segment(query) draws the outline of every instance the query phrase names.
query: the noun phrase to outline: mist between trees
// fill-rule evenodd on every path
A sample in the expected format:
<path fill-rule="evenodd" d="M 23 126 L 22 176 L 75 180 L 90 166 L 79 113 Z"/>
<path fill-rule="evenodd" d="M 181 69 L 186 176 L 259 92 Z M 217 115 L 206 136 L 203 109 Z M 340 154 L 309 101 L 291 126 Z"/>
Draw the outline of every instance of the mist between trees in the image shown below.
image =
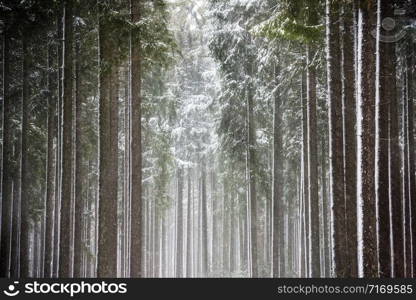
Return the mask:
<path fill-rule="evenodd" d="M 289 0 L 188 0 L 94 0 L 88 1 L 66 0 L 5 0 L 0 3 L 1 61 L 1 148 L 1 220 L 0 277 L 415 277 L 416 270 L 415 93 L 415 48 L 416 4 L 410 0 Z"/>

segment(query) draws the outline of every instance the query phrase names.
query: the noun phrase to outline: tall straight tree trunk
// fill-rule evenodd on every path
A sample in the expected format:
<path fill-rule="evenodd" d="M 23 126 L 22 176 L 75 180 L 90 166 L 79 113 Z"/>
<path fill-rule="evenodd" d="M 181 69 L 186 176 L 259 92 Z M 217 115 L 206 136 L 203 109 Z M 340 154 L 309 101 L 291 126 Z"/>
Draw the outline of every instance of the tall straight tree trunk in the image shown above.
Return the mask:
<path fill-rule="evenodd" d="M 63 9 L 63 1 L 59 1 L 59 8 L 57 9 L 56 24 L 56 37 L 57 41 L 56 46 L 57 74 L 56 83 L 57 87 L 56 116 L 57 123 L 56 134 L 56 154 L 55 177 L 55 204 L 54 227 L 54 242 L 52 270 L 53 274 L 52 277 L 56 278 L 59 277 L 59 253 L 60 231 L 61 186 L 61 174 L 62 165 L 61 161 L 62 155 L 62 82 L 62 76 L 63 72 L 62 68 L 63 58 L 63 27 L 62 23 Z"/>
<path fill-rule="evenodd" d="M 258 257 L 257 218 L 257 205 L 256 182 L 256 169 L 255 138 L 254 104 L 254 93 L 252 83 L 250 83 L 247 89 L 247 128 L 248 132 L 247 159 L 247 173 L 249 185 L 249 191 L 248 196 L 250 208 L 250 219 L 251 247 L 250 251 L 251 255 L 251 274 L 253 278 L 257 278 L 259 276 Z"/>
<path fill-rule="evenodd" d="M 217 194 L 216 175 L 215 170 L 211 170 L 211 188 L 212 210 L 212 252 L 211 250 L 212 256 L 212 268 L 214 274 L 218 274 L 220 267 L 219 242 L 220 238 L 219 239 L 220 234 L 219 229 L 219 206 Z M 215 168 L 215 160 L 213 164 Z"/>
<path fill-rule="evenodd" d="M 131 64 L 131 141 L 131 167 L 132 165 L 131 174 L 131 245 L 131 277 L 142 277 L 142 262 L 141 253 L 142 237 L 141 220 L 142 216 L 141 212 L 142 202 L 141 198 L 142 190 L 142 157 L 141 134 L 141 59 L 140 48 L 137 44 L 137 36 L 131 36 L 130 46 Z M 131 1 L 131 8 L 132 22 L 136 23 L 140 21 L 140 7 L 141 1 Z"/>
<path fill-rule="evenodd" d="M 346 260 L 344 260 L 346 273 L 345 276 L 353 278 L 357 277 L 358 273 L 357 256 L 357 167 L 356 162 L 357 158 L 356 141 L 356 95 L 355 88 L 356 78 L 355 74 L 354 39 L 354 32 L 356 25 L 354 21 L 354 11 L 356 7 L 350 3 L 344 2 L 343 29 L 342 39 L 343 61 L 343 98 L 344 114 L 343 118 L 344 122 L 344 149 L 345 187 L 345 221 L 346 235 L 344 234 L 346 241 Z"/>
<path fill-rule="evenodd" d="M 80 66 L 80 38 L 78 32 L 75 44 L 75 213 L 74 236 L 74 277 L 78 278 L 82 277 L 81 271 L 82 267 L 81 259 L 82 253 L 82 232 L 83 214 L 84 216 L 83 207 L 84 204 L 83 199 L 83 193 L 82 189 L 83 183 L 82 156 L 82 139 L 81 137 L 82 133 L 81 118 L 82 104 L 83 102 L 81 89 Z"/>
<path fill-rule="evenodd" d="M 30 207 L 29 203 L 30 201 L 30 179 L 29 175 L 30 170 L 29 163 L 29 106 L 29 54 L 27 42 L 27 37 L 23 36 L 22 40 L 23 54 L 23 68 L 22 97 L 22 157 L 21 168 L 22 176 L 21 195 L 21 230 L 20 253 L 20 278 L 26 278 L 31 276 L 29 267 L 30 227 L 29 213 Z"/>
<path fill-rule="evenodd" d="M 202 158 L 201 175 L 201 259 L 202 263 L 201 268 L 201 273 L 203 277 L 207 276 L 208 270 L 208 210 L 207 212 L 208 207 L 206 185 L 206 169 L 205 158 Z"/>
<path fill-rule="evenodd" d="M 317 155 L 317 116 L 316 111 L 317 107 L 316 90 L 316 70 L 313 61 L 314 53 L 313 46 L 307 45 L 307 104 L 308 126 L 308 170 L 309 184 L 308 189 L 310 210 L 309 213 L 310 218 L 309 231 L 309 253 L 310 273 L 311 277 L 320 277 L 320 252 L 319 219 L 319 204 L 318 181 L 318 174 L 317 170 L 318 166 Z"/>
<path fill-rule="evenodd" d="M 44 273 L 46 278 L 51 278 L 53 273 L 53 264 L 52 266 L 54 251 L 53 253 L 54 234 L 54 222 L 55 200 L 55 153 L 54 144 L 56 124 L 55 114 L 56 110 L 56 103 L 54 95 L 54 91 L 51 77 L 52 73 L 52 47 L 48 47 L 48 67 L 47 74 L 48 106 L 47 127 L 48 125 L 47 156 L 47 163 L 46 168 L 47 172 L 46 177 L 46 213 L 45 252 L 45 264 Z"/>
<path fill-rule="evenodd" d="M 72 132 L 73 114 L 73 98 L 72 94 L 73 90 L 73 0 L 66 0 L 64 10 L 64 36 L 63 59 L 63 113 L 62 151 L 61 188 L 61 208 L 59 260 L 59 277 L 72 277 L 72 261 L 70 253 L 71 249 L 71 210 L 72 188 L 72 154 L 73 136 Z"/>
<path fill-rule="evenodd" d="M 408 123 L 408 134 L 409 176 L 409 200 L 411 209 L 410 214 L 412 216 L 410 225 L 412 234 L 411 238 L 412 244 L 412 267 L 411 271 L 412 277 L 416 278 L 416 182 L 415 167 L 416 169 L 415 160 L 415 141 L 414 118 L 414 77 L 415 61 L 414 57 L 415 53 L 414 48 L 414 41 L 410 38 L 409 41 L 407 59 L 407 101 Z"/>
<path fill-rule="evenodd" d="M 401 161 L 401 151 L 399 127 L 399 100 L 397 96 L 396 68 L 395 64 L 396 60 L 395 44 L 388 43 L 384 43 L 380 45 L 381 55 L 381 59 L 380 63 L 384 74 L 379 78 L 381 79 L 380 86 L 386 86 L 385 97 L 391 99 L 389 102 L 389 114 L 390 118 L 389 131 L 389 163 L 390 191 L 389 191 L 391 207 L 392 232 L 393 272 L 392 276 L 396 278 L 401 278 L 405 277 L 404 268 L 404 226 L 403 205 L 401 171 L 402 162 Z M 382 14 L 385 15 L 391 13 L 392 5 L 387 5 L 382 7 Z M 391 85 L 393 88 L 386 88 Z"/>
<path fill-rule="evenodd" d="M 193 239 L 192 238 L 192 223 L 193 211 L 191 189 L 191 170 L 192 169 L 188 168 L 187 175 L 187 199 L 188 203 L 187 204 L 187 244 L 186 242 L 187 247 L 186 256 L 186 275 L 188 278 L 192 277 L 192 243 Z"/>
<path fill-rule="evenodd" d="M 20 242 L 21 208 L 21 188 L 22 174 L 21 170 L 22 150 L 22 140 L 21 131 L 17 133 L 17 137 L 15 141 L 15 150 L 14 157 L 16 165 L 14 172 L 13 185 L 13 212 L 12 229 L 11 252 L 11 263 L 10 274 L 11 278 L 20 278 Z M 16 106 L 16 111 L 19 116 L 22 116 L 21 109 L 21 101 L 17 101 Z"/>
<path fill-rule="evenodd" d="M 389 189 L 390 184 L 389 175 L 389 106 L 392 101 L 396 102 L 396 96 L 395 73 L 394 66 L 395 60 L 391 61 L 394 57 L 395 45 L 390 43 L 386 43 L 380 40 L 381 30 L 382 27 L 380 23 L 384 18 L 394 15 L 394 4 L 389 1 L 378 1 L 381 6 L 378 10 L 378 26 L 380 30 L 377 40 L 377 60 L 376 85 L 376 145 L 375 178 L 375 189 L 377 205 L 378 232 L 377 237 L 379 272 L 379 277 L 392 277 L 392 272 L 391 259 L 392 255 L 391 250 L 390 215 L 391 217 Z"/>
<path fill-rule="evenodd" d="M 375 181 L 375 166 L 375 85 L 376 63 L 375 59 L 376 47 L 376 41 L 371 33 L 376 27 L 376 13 L 377 9 L 375 1 L 361 1 L 359 9 L 358 32 L 358 69 L 357 130 L 358 143 L 357 168 L 357 176 L 358 234 L 358 255 L 359 277 L 378 277 L 376 216 Z"/>
<path fill-rule="evenodd" d="M 303 178 L 303 219 L 303 227 L 304 241 L 303 250 L 304 254 L 303 258 L 304 262 L 304 271 L 305 277 L 309 277 L 309 240 L 308 236 L 309 232 L 309 190 L 308 188 L 309 184 L 308 151 L 307 142 L 308 144 L 308 126 L 307 103 L 307 99 L 306 76 L 305 72 L 302 72 L 301 85 L 302 111 L 302 156 Z"/>
<path fill-rule="evenodd" d="M 327 185 L 327 174 L 326 163 L 327 165 L 326 158 L 327 160 L 326 151 L 326 145 L 325 140 L 326 139 L 322 138 L 321 151 L 321 169 L 322 191 L 322 209 L 323 237 L 323 243 L 324 266 L 325 266 L 324 270 L 323 275 L 327 278 L 331 276 L 330 269 L 331 271 L 330 260 L 331 262 L 330 252 L 331 254 L 330 247 L 330 241 L 329 230 L 330 224 L 328 218 L 328 212 L 330 206 L 328 202 Z"/>
<path fill-rule="evenodd" d="M 12 187 L 13 181 L 12 177 L 13 171 L 13 134 L 12 130 L 13 122 L 12 116 L 13 100 L 11 99 L 10 84 L 10 47 L 9 45 L 10 39 L 6 30 L 3 34 L 3 107 L 3 136 L 2 177 L 1 187 L 2 195 L 2 199 L 1 208 L 2 206 L 1 223 L 0 266 L 0 277 L 10 277 L 10 259 L 12 220 Z"/>
<path fill-rule="evenodd" d="M 177 194 L 178 207 L 177 220 L 177 226 L 176 249 L 176 265 L 177 263 L 176 272 L 176 277 L 180 278 L 184 276 L 183 263 L 183 225 L 183 169 L 180 165 L 177 171 Z"/>
<path fill-rule="evenodd" d="M 99 83 L 100 89 L 99 109 L 100 113 L 99 118 L 99 220 L 98 255 L 97 276 L 101 278 L 115 277 L 117 274 L 117 214 L 118 154 L 118 87 L 116 83 L 118 79 L 117 67 L 114 61 L 112 27 L 106 16 L 106 8 L 102 7 L 101 14 L 99 20 L 99 41 L 100 63 Z"/>
<path fill-rule="evenodd" d="M 411 225 L 410 206 L 409 183 L 409 153 L 408 140 L 409 140 L 408 133 L 408 116 L 407 93 L 406 89 L 407 87 L 407 79 L 406 72 L 404 72 L 403 79 L 402 102 L 402 123 L 403 145 L 402 153 L 403 157 L 403 163 L 402 167 L 403 171 L 403 183 L 402 187 L 403 203 L 404 207 L 403 208 L 404 220 L 403 224 L 404 236 L 404 271 L 405 277 L 411 277 L 412 268 L 411 267 Z"/>
<path fill-rule="evenodd" d="M 282 147 L 283 141 L 281 131 L 282 122 L 281 111 L 281 101 L 279 91 L 277 90 L 274 96 L 273 132 L 273 187 L 272 185 L 273 193 L 273 226 L 272 230 L 273 234 L 273 262 L 273 277 L 285 276 L 282 271 L 281 273 L 280 257 L 284 254 L 279 252 L 283 237 L 281 236 L 283 221 L 282 219 L 283 215 L 283 173 L 283 162 Z M 274 77 L 276 81 L 280 73 L 276 70 L 277 66 L 275 66 L 275 72 Z"/>
<path fill-rule="evenodd" d="M 340 6 L 337 1 L 327 0 L 327 47 L 328 51 L 327 55 L 328 67 L 327 73 L 328 81 L 329 130 L 329 138 L 330 176 L 331 197 L 333 220 L 332 225 L 335 267 L 334 272 L 336 277 L 345 277 L 349 276 L 348 268 L 349 264 L 348 259 L 347 236 L 345 232 L 346 218 L 346 212 L 344 186 L 344 166 L 343 123 L 342 90 L 341 71 L 340 26 L 339 22 L 340 16 Z"/>
<path fill-rule="evenodd" d="M 224 178 L 223 187 L 223 229 L 222 227 L 223 236 L 222 238 L 223 242 L 222 251 L 223 249 L 222 258 L 222 262 L 223 260 L 222 267 L 224 277 L 229 275 L 230 266 L 229 253 L 229 244 L 230 228 L 229 224 L 230 218 L 230 211 L 229 190 L 227 181 Z"/>

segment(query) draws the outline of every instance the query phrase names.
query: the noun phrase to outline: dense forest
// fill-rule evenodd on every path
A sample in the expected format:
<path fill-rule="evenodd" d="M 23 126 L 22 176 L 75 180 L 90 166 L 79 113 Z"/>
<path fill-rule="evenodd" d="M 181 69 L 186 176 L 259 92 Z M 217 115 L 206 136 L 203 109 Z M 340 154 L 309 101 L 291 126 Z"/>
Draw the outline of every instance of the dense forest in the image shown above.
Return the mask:
<path fill-rule="evenodd" d="M 416 167 L 415 157 L 416 29 L 416 0 L 28 0 L 0 0 L 1 69 L 1 220 L 0 277 L 20 278 L 145 277 L 416 277 Z"/>

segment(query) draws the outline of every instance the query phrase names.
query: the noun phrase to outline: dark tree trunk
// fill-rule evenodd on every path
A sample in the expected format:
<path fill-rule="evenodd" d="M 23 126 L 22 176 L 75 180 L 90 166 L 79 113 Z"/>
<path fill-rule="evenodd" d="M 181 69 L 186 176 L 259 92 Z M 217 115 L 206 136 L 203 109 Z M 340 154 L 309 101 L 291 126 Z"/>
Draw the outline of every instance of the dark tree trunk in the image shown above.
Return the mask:
<path fill-rule="evenodd" d="M 256 143 L 255 138 L 254 104 L 254 94 L 252 83 L 250 83 L 247 89 L 247 127 L 248 133 L 247 158 L 247 168 L 249 187 L 249 193 L 250 213 L 251 251 L 251 274 L 253 278 L 257 278 L 259 276 L 258 259 L 258 252 L 257 215 L 257 206 L 256 183 L 256 158 L 255 147 Z"/>
<path fill-rule="evenodd" d="M 30 207 L 30 188 L 31 186 L 30 181 L 29 150 L 29 100 L 29 55 L 26 37 L 24 36 L 22 40 L 23 48 L 23 74 L 22 91 L 23 89 L 22 98 L 22 162 L 21 168 L 22 176 L 21 207 L 21 230 L 20 253 L 20 278 L 26 278 L 31 276 L 29 267 L 30 227 L 29 213 Z"/>
<path fill-rule="evenodd" d="M 230 228 L 229 224 L 230 218 L 230 208 L 229 193 L 228 184 L 224 178 L 223 187 L 223 226 L 222 230 L 223 234 L 222 241 L 223 239 L 223 244 L 222 251 L 223 249 L 222 258 L 222 269 L 224 273 L 224 277 L 229 275 L 230 266 L 229 253 L 229 244 Z"/>
<path fill-rule="evenodd" d="M 53 264 L 52 266 L 54 251 L 53 253 L 54 234 L 54 222 L 55 200 L 55 155 L 54 144 L 56 124 L 55 114 L 56 108 L 56 103 L 54 95 L 54 87 L 52 83 L 52 50 L 50 46 L 48 49 L 48 62 L 47 79 L 48 101 L 48 110 L 47 123 L 48 129 L 47 152 L 47 163 L 46 168 L 47 172 L 46 177 L 46 213 L 45 252 L 45 263 L 44 274 L 46 278 L 51 278 L 53 273 Z"/>
<path fill-rule="evenodd" d="M 356 9 L 353 5 L 344 3 L 344 24 L 343 45 L 343 72 L 344 78 L 343 83 L 344 99 L 344 135 L 345 139 L 344 144 L 345 155 L 344 159 L 345 175 L 345 197 L 346 235 L 344 232 L 344 237 L 346 240 L 346 257 L 344 269 L 346 271 L 345 276 L 353 278 L 357 277 L 358 273 L 357 256 L 357 167 L 356 162 L 357 158 L 356 141 L 356 99 L 355 86 L 356 80 L 355 76 L 354 37 L 354 32 L 356 25 L 354 21 L 354 10 Z"/>
<path fill-rule="evenodd" d="M 22 173 L 21 169 L 22 151 L 22 142 L 21 131 L 17 133 L 16 132 L 17 136 L 15 142 L 15 149 L 14 158 L 16 166 L 14 171 L 13 186 L 13 213 L 12 230 L 11 253 L 11 272 L 10 274 L 11 278 L 20 278 L 20 242 L 21 208 L 21 189 Z M 21 116 L 21 101 L 17 101 L 16 106 L 17 115 Z"/>
<path fill-rule="evenodd" d="M 303 259 L 304 273 L 305 277 L 309 277 L 309 211 L 309 191 L 308 187 L 309 185 L 308 150 L 307 144 L 308 142 L 308 126 L 307 103 L 307 96 L 306 79 L 305 72 L 302 72 L 301 85 L 302 111 L 302 155 L 303 177 L 303 214 L 302 218 L 303 226 L 303 235 L 304 245 L 302 245 L 303 251 L 302 249 L 303 254 L 302 259 Z"/>
<path fill-rule="evenodd" d="M 202 276 L 207 276 L 208 270 L 208 223 L 207 225 L 208 218 L 207 205 L 206 178 L 206 171 L 205 158 L 202 158 L 201 177 L 201 250 L 201 261 L 202 259 L 201 272 Z"/>
<path fill-rule="evenodd" d="M 392 212 L 391 212 L 393 240 L 393 277 L 397 278 L 401 278 L 405 277 L 404 268 L 404 225 L 402 188 L 401 171 L 402 162 L 401 157 L 401 153 L 399 115 L 399 107 L 396 86 L 396 70 L 395 63 L 396 59 L 395 44 L 386 44 L 381 45 L 382 55 L 381 66 L 384 66 L 385 75 L 381 77 L 382 80 L 381 85 L 392 86 L 394 89 L 387 89 L 386 97 L 395 100 L 389 101 L 390 131 L 389 141 L 390 153 L 389 161 L 390 187 L 390 199 Z M 389 12 L 385 11 L 386 15 Z"/>
<path fill-rule="evenodd" d="M 118 173 L 118 73 L 115 64 L 114 48 L 112 32 L 112 26 L 108 20 L 104 8 L 101 12 L 99 21 L 100 69 L 99 79 L 100 85 L 99 114 L 99 151 L 100 155 L 99 160 L 99 224 L 97 276 L 101 278 L 117 277 L 117 261 L 116 257 L 117 253 L 117 202 L 118 182 L 116 174 Z M 137 256 L 139 252 L 134 252 Z"/>
<path fill-rule="evenodd" d="M 78 35 L 75 45 L 75 213 L 74 236 L 74 277 L 78 278 L 82 277 L 81 273 L 82 265 L 81 261 L 82 251 L 82 232 L 83 214 L 84 216 L 83 207 L 84 204 L 83 199 L 83 180 L 82 157 L 82 132 L 81 115 L 83 99 L 82 98 L 80 71 L 80 41 Z"/>
<path fill-rule="evenodd" d="M 396 45 L 378 40 L 378 45 L 379 49 L 377 53 L 379 60 L 376 89 L 379 86 L 379 95 L 376 99 L 376 166 L 375 180 L 378 224 L 378 241 L 379 277 L 392 277 L 391 259 L 390 222 L 390 205 L 389 186 L 390 182 L 389 177 L 389 110 L 390 102 L 396 102 L 395 67 L 394 53 Z M 380 20 L 395 14 L 394 13 L 394 4 L 389 1 L 381 1 L 381 6 L 379 9 L 381 15 Z"/>
<path fill-rule="evenodd" d="M 328 211 L 330 210 L 330 206 L 328 201 L 327 186 L 327 168 L 326 163 L 327 165 L 326 158 L 327 160 L 326 151 L 326 145 L 325 140 L 323 137 L 321 147 L 321 169 L 322 191 L 322 214 L 323 232 L 322 237 L 323 235 L 323 247 L 324 247 L 323 251 L 324 259 L 324 270 L 323 275 L 326 279 L 331 276 L 331 261 L 330 252 L 331 254 L 330 247 L 330 242 L 329 229 L 330 225 L 328 217 Z"/>
<path fill-rule="evenodd" d="M 375 59 L 376 45 L 372 32 L 376 25 L 376 13 L 377 9 L 375 1 L 368 2 L 364 1 L 360 4 L 359 13 L 359 29 L 358 52 L 362 55 L 358 59 L 358 71 L 359 75 L 358 82 L 359 94 L 357 103 L 358 119 L 358 153 L 357 166 L 358 172 L 357 185 L 359 226 L 358 245 L 358 260 L 360 268 L 359 273 L 360 277 L 378 277 L 377 244 L 376 215 L 375 182 L 374 178 L 375 170 L 375 85 L 376 63 Z"/>
<path fill-rule="evenodd" d="M 72 188 L 72 161 L 73 135 L 72 131 L 73 117 L 73 98 L 72 94 L 73 90 L 73 0 L 66 0 L 64 10 L 64 36 L 63 59 L 63 113 L 62 152 L 61 171 L 62 176 L 61 181 L 61 210 L 60 219 L 59 277 L 72 277 L 72 261 L 70 253 L 71 249 L 71 210 Z"/>
<path fill-rule="evenodd" d="M 188 168 L 187 177 L 187 202 L 188 200 L 187 207 L 187 241 L 186 246 L 187 244 L 186 259 L 186 275 L 188 278 L 192 277 L 192 240 L 193 242 L 192 235 L 192 227 L 193 211 L 191 189 L 191 170 L 192 169 Z"/>
<path fill-rule="evenodd" d="M 408 146 L 409 168 L 409 197 L 411 221 L 410 225 L 412 234 L 411 238 L 412 244 L 412 269 L 410 270 L 412 277 L 416 277 L 416 196 L 415 153 L 415 141 L 414 118 L 414 77 L 415 61 L 414 57 L 415 53 L 414 48 L 414 41 L 409 38 L 409 47 L 407 55 L 407 101 L 408 123 Z"/>
<path fill-rule="evenodd" d="M 142 277 L 142 260 L 141 256 L 142 238 L 142 230 L 141 226 L 142 212 L 141 214 L 142 202 L 141 198 L 142 190 L 142 157 L 141 134 L 141 61 L 140 46 L 132 44 L 138 42 L 136 35 L 131 37 L 130 53 L 131 57 L 131 133 L 131 153 L 133 154 L 131 158 L 131 177 L 131 227 L 131 255 L 131 277 Z M 131 6 L 132 22 L 135 23 L 140 20 L 140 5 L 141 1 L 131 1 Z"/>
<path fill-rule="evenodd" d="M 179 167 L 177 171 L 177 189 L 178 194 L 177 195 L 178 206 L 177 210 L 178 210 L 176 218 L 177 220 L 177 225 L 176 248 L 176 277 L 180 278 L 184 276 L 183 267 L 183 229 L 183 168 Z"/>
<path fill-rule="evenodd" d="M 60 237 L 61 193 L 61 176 L 62 164 L 61 160 L 62 156 L 62 87 L 62 76 L 63 72 L 62 68 L 63 58 L 63 27 L 62 23 L 63 7 L 63 1 L 60 1 L 56 19 L 57 45 L 56 44 L 57 58 L 57 73 L 56 84 L 57 84 L 56 119 L 57 126 L 56 131 L 56 148 L 55 181 L 55 204 L 54 227 L 54 237 L 52 271 L 53 272 L 52 277 L 56 278 L 59 277 L 59 247 Z"/>
<path fill-rule="evenodd" d="M 308 156 L 309 198 L 310 211 L 309 212 L 310 217 L 309 232 L 309 252 L 310 274 L 313 278 L 321 276 L 320 265 L 320 255 L 319 204 L 318 180 L 317 140 L 317 112 L 316 83 L 316 70 L 313 64 L 314 51 L 312 46 L 308 44 L 307 51 L 307 103 L 308 135 Z"/>
<path fill-rule="evenodd" d="M 280 251 L 280 246 L 283 241 L 282 233 L 283 217 L 283 168 L 282 146 L 283 142 L 281 130 L 282 123 L 281 108 L 280 109 L 281 103 L 279 91 L 276 91 L 274 97 L 273 133 L 273 200 L 273 254 L 273 277 L 284 276 L 280 262 L 280 257 L 284 255 Z M 280 73 L 276 70 L 274 76 L 276 81 Z"/>
<path fill-rule="evenodd" d="M 330 140 L 329 146 L 330 168 L 330 184 L 331 190 L 333 221 L 332 225 L 335 265 L 334 276 L 343 278 L 349 276 L 348 272 L 349 264 L 348 259 L 347 236 L 345 231 L 346 219 L 346 208 L 344 188 L 344 167 L 343 120 L 341 68 L 340 29 L 339 21 L 340 17 L 340 6 L 337 1 L 327 0 L 327 20 L 328 54 L 327 52 L 328 68 L 327 73 L 328 81 L 329 128 Z"/>
<path fill-rule="evenodd" d="M 0 254 L 0 277 L 10 277 L 10 260 L 11 256 L 10 252 L 11 242 L 12 218 L 12 188 L 13 180 L 12 176 L 13 172 L 13 134 L 12 130 L 13 122 L 12 116 L 13 102 L 11 98 L 10 85 L 10 49 L 9 45 L 10 39 L 6 30 L 3 34 L 3 116 L 3 137 L 2 176 L 2 185 L 1 189 L 2 193 L 1 237 Z"/>
<path fill-rule="evenodd" d="M 410 225 L 411 223 L 409 195 L 409 165 L 408 154 L 409 150 L 408 143 L 408 110 L 406 88 L 407 81 L 406 74 L 404 74 L 403 79 L 402 102 L 402 122 L 403 144 L 403 149 L 402 153 L 403 157 L 403 184 L 402 188 L 404 209 L 403 210 L 404 214 L 403 218 L 404 218 L 403 226 L 404 234 L 404 269 L 405 277 L 411 277 L 411 227 Z"/>

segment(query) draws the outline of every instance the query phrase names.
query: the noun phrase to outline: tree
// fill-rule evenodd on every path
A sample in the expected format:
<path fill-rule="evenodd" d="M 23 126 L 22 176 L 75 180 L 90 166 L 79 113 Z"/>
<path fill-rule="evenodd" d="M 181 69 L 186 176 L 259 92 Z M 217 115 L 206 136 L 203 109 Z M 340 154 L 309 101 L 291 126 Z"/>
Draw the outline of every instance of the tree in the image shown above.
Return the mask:
<path fill-rule="evenodd" d="M 131 91 L 131 153 L 135 155 L 131 156 L 131 214 L 132 225 L 131 226 L 131 277 L 142 277 L 142 264 L 141 260 L 142 234 L 141 222 L 142 216 L 142 169 L 141 122 L 141 59 L 140 48 L 138 44 L 137 36 L 132 33 L 130 39 L 131 79 L 130 85 Z M 141 11 L 140 9 L 141 1 L 130 1 L 131 9 L 132 23 L 137 24 L 140 20 Z"/>
<path fill-rule="evenodd" d="M 280 271 L 281 266 L 280 261 L 280 256 L 284 254 L 280 252 L 280 246 L 282 242 L 281 232 L 282 232 L 281 228 L 283 224 L 282 220 L 283 214 L 282 196 L 283 188 L 283 183 L 282 172 L 283 168 L 282 151 L 282 143 L 283 145 L 281 130 L 282 125 L 281 104 L 279 89 L 277 89 L 274 98 L 273 131 L 273 230 L 273 277 L 284 276 Z M 276 71 L 275 75 L 276 81 L 280 72 Z M 279 68 L 275 65 L 276 70 Z"/>
<path fill-rule="evenodd" d="M 108 19 L 107 8 L 102 3 L 100 7 L 99 24 L 99 41 L 100 63 L 99 77 L 100 89 L 99 109 L 100 113 L 99 122 L 99 198 L 99 226 L 98 251 L 97 276 L 103 278 L 117 276 L 117 261 L 116 257 L 117 249 L 117 193 L 118 177 L 113 175 L 118 173 L 118 87 L 117 82 L 118 78 L 116 54 L 112 50 L 114 46 L 114 37 L 112 33 L 112 22 Z"/>
<path fill-rule="evenodd" d="M 339 23 L 340 15 L 340 4 L 336 1 L 327 0 L 327 37 L 328 83 L 329 128 L 330 142 L 329 152 L 330 162 L 330 179 L 331 201 L 333 209 L 333 221 L 332 225 L 335 268 L 334 271 L 336 277 L 346 277 L 350 275 L 348 271 L 349 262 L 347 261 L 348 255 L 347 240 L 349 237 L 345 234 L 346 214 L 346 207 L 344 187 L 344 166 L 343 119 L 341 70 L 340 27 Z"/>
<path fill-rule="evenodd" d="M 3 28 L 3 43 L 2 47 L 3 51 L 3 72 L 2 76 L 3 82 L 3 142 L 2 165 L 2 184 L 1 188 L 2 194 L 1 244 L 0 247 L 1 251 L 0 274 L 1 277 L 9 277 L 10 267 L 10 258 L 12 215 L 12 181 L 13 159 L 12 125 L 13 121 L 12 117 L 13 101 L 11 97 L 10 86 L 10 65 L 9 28 Z"/>
<path fill-rule="evenodd" d="M 59 277 L 72 277 L 72 268 L 73 264 L 70 253 L 71 249 L 71 208 L 73 171 L 72 173 L 73 152 L 72 150 L 73 140 L 72 126 L 73 120 L 73 31 L 73 0 L 65 0 L 64 7 L 64 32 L 63 61 L 62 97 L 63 105 L 62 153 L 61 162 L 61 190 L 60 229 L 59 258 Z"/>
<path fill-rule="evenodd" d="M 376 216 L 375 183 L 374 177 L 375 167 L 375 109 L 376 89 L 375 85 L 376 63 L 375 57 L 376 49 L 376 41 L 372 35 L 372 31 L 376 26 L 376 19 L 377 6 L 374 1 L 362 1 L 359 6 L 358 21 L 358 78 L 357 86 L 358 90 L 357 107 L 357 134 L 358 138 L 357 145 L 357 199 L 358 211 L 358 255 L 359 277 L 378 277 Z"/>

